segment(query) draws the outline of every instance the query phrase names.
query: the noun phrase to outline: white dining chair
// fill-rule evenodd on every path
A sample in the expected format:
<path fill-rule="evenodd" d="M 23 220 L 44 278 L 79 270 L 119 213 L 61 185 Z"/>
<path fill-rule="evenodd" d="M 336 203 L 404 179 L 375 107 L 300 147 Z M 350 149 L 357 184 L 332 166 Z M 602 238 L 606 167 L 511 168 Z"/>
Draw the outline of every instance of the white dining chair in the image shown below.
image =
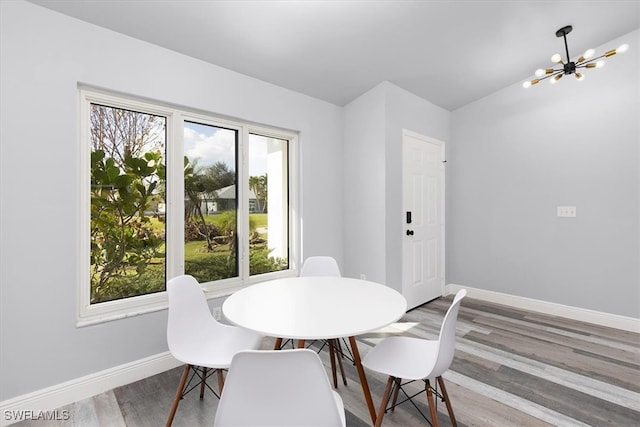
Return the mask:
<path fill-rule="evenodd" d="M 427 418 L 412 400 L 420 392 L 410 396 L 402 387 L 417 380 L 424 381 L 431 419 L 431 423 L 434 427 L 438 427 L 438 422 L 434 395 L 444 401 L 453 426 L 457 425 L 450 400 L 448 396 L 442 375 L 451 365 L 455 351 L 455 338 L 457 317 L 461 301 L 466 296 L 466 289 L 458 291 L 444 318 L 437 341 L 411 337 L 397 336 L 385 338 L 368 352 L 362 360 L 362 365 L 371 370 L 388 376 L 387 382 L 377 416 L 375 426 L 380 427 L 384 414 L 398 405 L 410 400 L 428 422 Z M 396 404 L 399 390 L 403 392 L 405 399 Z M 391 406 L 387 406 L 393 392 L 393 399 Z M 434 387 L 431 382 L 434 378 L 437 382 Z M 440 385 L 440 392 L 436 389 Z"/>
<path fill-rule="evenodd" d="M 171 426 L 180 401 L 190 391 L 200 385 L 200 398 L 203 398 L 205 387 L 219 397 L 224 385 L 223 371 L 229 368 L 233 357 L 238 351 L 259 348 L 263 337 L 254 332 L 241 328 L 222 324 L 215 319 L 210 312 L 204 292 L 196 279 L 188 275 L 182 275 L 167 281 L 168 307 L 167 339 L 170 352 L 176 359 L 185 364 L 183 371 L 167 421 L 166 426 Z M 210 387 L 205 380 L 217 372 L 219 393 Z M 187 382 L 190 371 L 192 375 Z M 191 385 L 195 380 L 195 385 Z"/>
<path fill-rule="evenodd" d="M 327 256 L 311 256 L 306 259 L 303 264 L 300 273 L 300 277 L 309 276 L 320 276 L 341 277 L 341 273 L 337 262 L 333 257 Z"/>
<path fill-rule="evenodd" d="M 318 276 L 341 277 L 340 269 L 336 260 L 330 256 L 312 256 L 307 258 L 304 262 L 300 272 L 300 277 Z M 343 343 L 341 344 L 339 339 L 334 338 L 332 339 L 322 340 L 322 344 L 319 351 L 321 351 L 325 346 L 329 346 L 329 354 L 331 362 L 332 376 L 334 387 L 337 387 L 336 362 L 339 367 L 344 385 L 346 386 L 347 382 L 342 360 L 345 355 L 343 349 L 349 352 L 349 345 L 343 337 L 342 339 Z M 348 357 L 353 363 L 353 358 L 350 352 Z"/>
<path fill-rule="evenodd" d="M 346 427 L 346 420 L 342 398 L 332 389 L 321 361 L 316 353 L 309 349 L 292 349 L 288 350 L 241 351 L 234 356 L 215 416 L 214 427 L 254 427 L 267 426 L 290 427 Z"/>

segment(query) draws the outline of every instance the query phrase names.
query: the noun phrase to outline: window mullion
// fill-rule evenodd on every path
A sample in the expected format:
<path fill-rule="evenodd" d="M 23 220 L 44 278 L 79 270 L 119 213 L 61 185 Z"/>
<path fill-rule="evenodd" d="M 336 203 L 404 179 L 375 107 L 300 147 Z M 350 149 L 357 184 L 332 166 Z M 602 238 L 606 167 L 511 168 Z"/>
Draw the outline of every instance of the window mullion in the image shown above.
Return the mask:
<path fill-rule="evenodd" d="M 167 279 L 184 274 L 184 222 L 183 218 L 184 206 L 184 160 L 183 133 L 184 119 L 182 115 L 176 112 L 168 122 L 167 161 L 166 159 L 167 204 L 165 217 L 167 222 L 166 250 L 167 256 Z"/>
<path fill-rule="evenodd" d="M 239 262 L 239 274 L 243 281 L 247 281 L 250 276 L 250 259 L 249 236 L 250 229 L 249 224 L 248 168 L 248 146 L 249 134 L 247 126 L 242 126 L 239 136 L 238 147 L 238 192 L 237 220 L 238 234 Z"/>

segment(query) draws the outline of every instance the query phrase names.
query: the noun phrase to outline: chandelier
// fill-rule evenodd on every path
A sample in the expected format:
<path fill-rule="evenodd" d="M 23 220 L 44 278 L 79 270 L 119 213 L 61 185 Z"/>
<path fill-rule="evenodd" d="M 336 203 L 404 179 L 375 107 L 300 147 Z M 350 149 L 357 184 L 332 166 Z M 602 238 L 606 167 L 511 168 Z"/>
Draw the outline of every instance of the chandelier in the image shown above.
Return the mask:
<path fill-rule="evenodd" d="M 618 53 L 623 53 L 628 49 L 628 45 L 624 44 L 616 49 L 612 49 L 597 57 L 593 57 L 594 53 L 594 49 L 589 49 L 575 61 L 571 61 L 566 37 L 572 30 L 572 26 L 570 25 L 558 29 L 555 36 L 564 38 L 565 49 L 566 53 L 566 62 L 562 59 L 561 55 L 556 53 L 551 57 L 551 61 L 555 64 L 559 64 L 557 68 L 538 69 L 535 73 L 536 78 L 524 82 L 522 87 L 527 88 L 538 83 L 543 80 L 550 79 L 550 83 L 554 84 L 564 76 L 574 74 L 578 81 L 583 80 L 584 74 L 579 69 L 598 68 L 604 65 L 604 58 L 612 56 Z"/>

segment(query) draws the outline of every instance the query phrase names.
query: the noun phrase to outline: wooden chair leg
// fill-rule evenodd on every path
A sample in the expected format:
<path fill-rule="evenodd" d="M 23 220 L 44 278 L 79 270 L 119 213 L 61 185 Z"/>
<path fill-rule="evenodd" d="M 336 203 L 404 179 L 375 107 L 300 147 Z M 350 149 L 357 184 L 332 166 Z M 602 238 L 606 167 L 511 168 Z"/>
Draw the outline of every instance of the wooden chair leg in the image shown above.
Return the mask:
<path fill-rule="evenodd" d="M 203 378 L 201 382 L 200 389 L 200 399 L 202 400 L 204 396 L 205 387 L 206 383 L 205 381 L 207 376 L 208 369 L 207 367 L 203 367 Z"/>
<path fill-rule="evenodd" d="M 392 407 L 391 411 L 393 412 L 395 409 L 396 404 L 402 380 L 401 378 L 397 378 L 395 379 L 396 385 L 394 391 L 392 403 Z"/>
<path fill-rule="evenodd" d="M 274 350 L 280 350 L 281 348 L 283 339 L 281 338 L 277 338 L 275 341 L 274 346 Z"/>
<path fill-rule="evenodd" d="M 387 383 L 383 395 L 378 411 L 375 422 L 375 427 L 381 427 L 382 422 L 389 399 L 392 386 L 395 380 L 395 377 L 390 376 L 387 381 Z"/>
<path fill-rule="evenodd" d="M 329 340 L 329 353 L 331 365 L 332 376 L 334 388 L 337 388 L 337 378 L 335 362 L 335 353 L 334 344 L 333 340 Z"/>
<path fill-rule="evenodd" d="M 341 357 L 343 360 L 345 356 L 344 355 L 343 347 L 340 341 L 340 339 L 336 339 L 335 342 L 336 342 L 336 346 L 338 349 Z M 341 339 L 344 340 L 344 338 Z"/>
<path fill-rule="evenodd" d="M 345 373 L 342 360 L 344 358 L 344 354 L 343 353 L 342 348 L 338 339 L 334 339 L 334 346 L 337 351 L 337 357 L 336 357 L 341 374 L 343 381 L 343 383 L 346 387 L 347 383 L 347 382 Z"/>
<path fill-rule="evenodd" d="M 219 393 L 221 397 L 222 393 L 224 385 L 224 381 L 223 370 L 221 369 L 217 369 L 217 373 L 218 383 Z"/>
<path fill-rule="evenodd" d="M 190 369 L 192 365 L 186 364 L 185 365 L 181 378 L 180 382 L 177 389 L 168 418 L 166 423 L 166 427 L 170 427 L 172 424 L 178 406 L 181 399 Z"/>
<path fill-rule="evenodd" d="M 450 418 L 453 427 L 457 427 L 457 423 L 455 418 L 450 400 L 442 377 L 438 375 L 437 380 L 440 386 L 442 394 L 444 398 L 445 402 Z"/>
<path fill-rule="evenodd" d="M 436 408 L 435 404 L 435 400 L 430 385 L 429 380 L 425 380 L 425 389 L 427 396 L 430 413 L 432 420 L 432 427 L 439 427 Z"/>

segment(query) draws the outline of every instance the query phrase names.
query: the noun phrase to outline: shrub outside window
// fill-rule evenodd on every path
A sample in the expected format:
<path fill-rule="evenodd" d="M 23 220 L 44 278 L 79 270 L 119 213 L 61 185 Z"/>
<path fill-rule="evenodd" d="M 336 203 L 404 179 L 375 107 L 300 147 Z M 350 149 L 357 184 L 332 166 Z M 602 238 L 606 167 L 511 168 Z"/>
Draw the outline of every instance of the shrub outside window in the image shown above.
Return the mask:
<path fill-rule="evenodd" d="M 293 133 L 225 119 L 85 88 L 80 88 L 80 163 L 82 176 L 79 198 L 81 202 L 79 244 L 79 294 L 78 325 L 84 325 L 166 308 L 165 284 L 168 278 L 181 274 L 191 274 L 201 283 L 209 296 L 222 296 L 253 282 L 294 274 L 291 261 L 297 250 L 298 221 L 295 217 L 295 189 L 290 178 L 295 171 L 294 154 L 298 137 Z"/>

